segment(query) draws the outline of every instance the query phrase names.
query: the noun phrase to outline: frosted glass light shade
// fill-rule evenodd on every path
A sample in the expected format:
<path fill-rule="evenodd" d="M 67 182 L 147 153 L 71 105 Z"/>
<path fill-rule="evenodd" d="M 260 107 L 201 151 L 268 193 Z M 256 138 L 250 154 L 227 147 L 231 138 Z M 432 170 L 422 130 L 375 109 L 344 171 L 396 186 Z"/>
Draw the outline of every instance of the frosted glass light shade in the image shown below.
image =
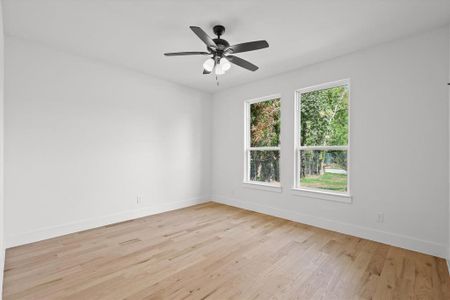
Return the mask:
<path fill-rule="evenodd" d="M 214 66 L 214 60 L 211 58 L 208 59 L 204 62 L 203 67 L 206 71 L 211 72 L 213 70 Z"/>
<path fill-rule="evenodd" d="M 217 64 L 215 68 L 215 74 L 217 75 L 221 75 L 225 73 L 225 69 L 224 71 L 222 64 Z"/>
<path fill-rule="evenodd" d="M 224 57 L 222 59 L 221 57 L 220 64 L 222 67 L 223 71 L 226 71 L 230 69 L 231 65 L 229 61 Z"/>

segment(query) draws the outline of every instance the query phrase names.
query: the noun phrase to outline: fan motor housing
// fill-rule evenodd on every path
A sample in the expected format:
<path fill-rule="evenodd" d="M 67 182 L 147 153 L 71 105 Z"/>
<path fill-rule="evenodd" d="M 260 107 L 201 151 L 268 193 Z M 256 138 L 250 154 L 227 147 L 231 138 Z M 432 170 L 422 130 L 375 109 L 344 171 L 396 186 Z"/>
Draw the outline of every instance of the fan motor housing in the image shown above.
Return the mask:
<path fill-rule="evenodd" d="M 218 38 L 212 40 L 216 43 L 218 51 L 219 50 L 223 50 L 230 46 L 230 45 L 226 40 Z"/>

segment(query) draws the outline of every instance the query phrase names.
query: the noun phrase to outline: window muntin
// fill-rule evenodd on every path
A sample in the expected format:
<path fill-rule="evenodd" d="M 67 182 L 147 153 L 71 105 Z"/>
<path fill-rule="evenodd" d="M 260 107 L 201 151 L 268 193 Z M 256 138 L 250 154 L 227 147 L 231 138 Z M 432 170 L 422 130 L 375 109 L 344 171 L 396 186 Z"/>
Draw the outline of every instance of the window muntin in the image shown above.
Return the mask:
<path fill-rule="evenodd" d="M 296 97 L 296 142 L 295 149 L 296 161 L 295 188 L 349 194 L 349 170 L 348 166 L 349 152 L 349 83 L 347 79 L 296 91 Z"/>
<path fill-rule="evenodd" d="M 279 166 L 280 160 L 280 128 L 281 124 L 280 115 L 280 110 L 281 102 L 279 96 L 271 96 L 258 99 L 246 101 L 246 127 L 245 150 L 245 174 L 244 182 L 257 183 L 280 186 L 280 170 Z"/>

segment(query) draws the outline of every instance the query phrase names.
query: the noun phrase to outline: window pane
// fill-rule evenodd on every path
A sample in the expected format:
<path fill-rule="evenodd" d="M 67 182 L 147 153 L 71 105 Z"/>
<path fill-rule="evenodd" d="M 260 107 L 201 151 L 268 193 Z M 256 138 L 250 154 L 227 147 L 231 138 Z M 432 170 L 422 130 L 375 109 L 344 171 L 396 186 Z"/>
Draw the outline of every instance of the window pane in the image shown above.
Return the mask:
<path fill-rule="evenodd" d="M 302 93 L 300 100 L 300 108 L 301 112 L 300 117 L 300 140 L 302 146 L 331 146 L 348 145 L 348 85 Z"/>
<path fill-rule="evenodd" d="M 333 191 L 343 192 L 347 192 L 347 151 L 343 150 L 300 150 L 298 154 L 300 159 L 300 186 Z"/>
<path fill-rule="evenodd" d="M 273 183 L 279 183 L 279 150 L 272 151 L 250 150 L 250 172 L 249 176 L 251 181 L 255 181 Z"/>
<path fill-rule="evenodd" d="M 280 142 L 280 99 L 275 99 L 267 101 L 255 103 L 250 105 L 250 135 L 251 139 L 250 143 L 251 147 L 259 147 L 278 146 Z"/>

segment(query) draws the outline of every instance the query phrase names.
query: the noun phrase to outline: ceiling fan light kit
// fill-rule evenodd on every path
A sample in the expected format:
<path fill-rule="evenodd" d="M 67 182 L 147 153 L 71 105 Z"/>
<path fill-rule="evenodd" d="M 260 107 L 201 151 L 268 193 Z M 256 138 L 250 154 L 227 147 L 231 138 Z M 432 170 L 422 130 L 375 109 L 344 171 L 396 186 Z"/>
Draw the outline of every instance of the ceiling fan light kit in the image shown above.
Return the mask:
<path fill-rule="evenodd" d="M 204 62 L 203 66 L 204 70 L 209 71 L 207 72 L 211 72 L 213 70 L 215 63 L 213 58 L 209 58 Z"/>
<path fill-rule="evenodd" d="M 198 55 L 205 55 L 212 56 L 203 63 L 203 74 L 210 74 L 214 72 L 215 75 L 222 75 L 231 68 L 231 63 L 251 71 L 255 71 L 259 68 L 257 66 L 245 60 L 234 55 L 234 54 L 257 50 L 269 47 L 269 45 L 266 40 L 261 40 L 243 43 L 230 46 L 229 42 L 221 38 L 221 37 L 225 31 L 225 27 L 221 25 L 217 25 L 213 27 L 213 31 L 217 38 L 211 39 L 200 27 L 194 26 L 190 26 L 190 28 L 205 44 L 207 48 L 207 52 L 196 51 L 192 52 L 182 52 L 164 53 L 165 56 L 175 56 Z"/>

